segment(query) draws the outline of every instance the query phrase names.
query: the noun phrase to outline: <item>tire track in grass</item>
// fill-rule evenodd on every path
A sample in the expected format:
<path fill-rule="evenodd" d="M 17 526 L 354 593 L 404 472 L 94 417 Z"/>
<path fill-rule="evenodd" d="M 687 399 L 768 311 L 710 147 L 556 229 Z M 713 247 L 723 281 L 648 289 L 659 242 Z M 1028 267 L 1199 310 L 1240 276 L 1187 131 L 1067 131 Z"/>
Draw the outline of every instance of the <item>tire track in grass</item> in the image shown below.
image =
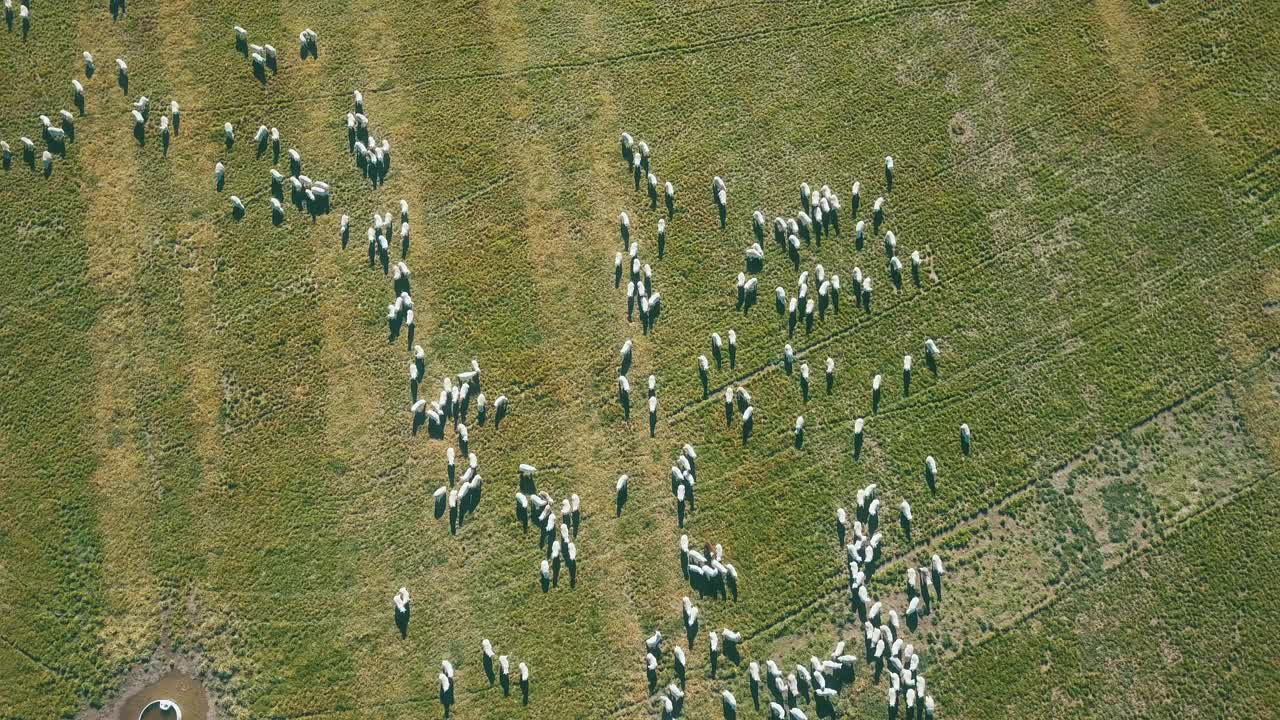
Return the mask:
<path fill-rule="evenodd" d="M 970 6 L 987 0 L 945 0 L 941 2 L 897 6 L 839 19 L 769 28 L 727 35 L 696 43 L 676 44 L 650 49 L 556 63 L 539 63 L 514 68 L 443 74 L 393 86 L 384 90 L 370 90 L 373 94 L 415 91 L 431 84 L 447 84 L 480 80 L 506 80 L 542 74 L 552 74 L 575 69 L 606 68 L 628 63 L 676 55 L 681 56 L 737 46 L 744 43 L 835 29 L 849 25 L 872 23 L 906 14 Z M 246 103 L 192 109 L 196 113 L 249 109 L 259 103 Z"/>

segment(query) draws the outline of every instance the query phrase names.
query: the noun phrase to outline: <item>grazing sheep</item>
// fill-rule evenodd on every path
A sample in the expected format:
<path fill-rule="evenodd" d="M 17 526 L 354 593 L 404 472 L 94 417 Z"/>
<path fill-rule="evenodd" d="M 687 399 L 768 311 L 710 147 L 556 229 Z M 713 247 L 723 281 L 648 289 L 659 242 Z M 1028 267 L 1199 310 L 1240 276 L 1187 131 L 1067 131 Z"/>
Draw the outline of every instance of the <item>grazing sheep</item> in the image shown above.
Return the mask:
<path fill-rule="evenodd" d="M 121 58 L 116 58 L 116 64 L 118 72 L 118 77 L 123 81 L 127 82 L 128 74 L 128 68 L 126 62 Z M 89 64 L 93 63 L 90 57 Z"/>
<path fill-rule="evenodd" d="M 52 173 L 53 156 L 50 151 L 47 150 L 42 153 L 42 165 L 45 175 L 47 176 Z"/>
<path fill-rule="evenodd" d="M 393 603 L 397 615 L 403 615 L 409 612 L 411 601 L 410 594 L 406 587 L 401 587 L 393 597 Z"/>
<path fill-rule="evenodd" d="M 245 211 L 245 207 L 238 196 L 232 195 L 229 199 L 233 209 L 233 211 L 242 215 Z"/>
<path fill-rule="evenodd" d="M 95 63 L 93 55 L 87 51 L 83 51 L 82 55 L 86 76 L 91 78 L 94 73 L 95 69 Z"/>
<path fill-rule="evenodd" d="M 305 59 L 309 52 L 315 58 L 317 55 L 318 47 L 317 49 L 318 36 L 312 29 L 308 28 L 302 31 L 299 35 L 300 51 L 301 56 Z"/>
<path fill-rule="evenodd" d="M 912 522 L 912 510 L 909 501 L 904 499 L 900 506 L 900 513 L 903 521 L 908 524 Z"/>
<path fill-rule="evenodd" d="M 939 355 L 939 350 L 934 340 L 930 338 L 931 339 L 926 339 L 924 346 L 927 360 L 935 363 Z"/>
<path fill-rule="evenodd" d="M 225 178 L 225 165 L 220 161 L 215 164 L 214 173 L 215 183 L 217 191 L 221 191 L 223 187 Z"/>
<path fill-rule="evenodd" d="M 628 242 L 630 234 L 631 226 L 630 220 L 628 215 L 625 211 L 620 213 L 619 222 L 620 234 L 624 243 Z"/>
<path fill-rule="evenodd" d="M 960 427 L 961 450 L 967 455 L 969 452 L 971 445 L 971 434 L 969 426 L 963 423 Z"/>
<path fill-rule="evenodd" d="M 926 478 L 929 484 L 932 485 L 936 483 L 937 475 L 937 465 L 936 461 L 932 455 L 928 455 L 925 460 Z"/>
<path fill-rule="evenodd" d="M 655 630 L 655 633 L 645 640 L 646 647 L 650 653 L 655 655 L 660 654 L 663 637 L 660 631 Z M 619 480 L 625 479 L 625 475 Z"/>
<path fill-rule="evenodd" d="M 142 113 L 135 109 L 130 112 L 134 120 L 135 130 L 139 130 L 145 126 L 145 118 Z"/>

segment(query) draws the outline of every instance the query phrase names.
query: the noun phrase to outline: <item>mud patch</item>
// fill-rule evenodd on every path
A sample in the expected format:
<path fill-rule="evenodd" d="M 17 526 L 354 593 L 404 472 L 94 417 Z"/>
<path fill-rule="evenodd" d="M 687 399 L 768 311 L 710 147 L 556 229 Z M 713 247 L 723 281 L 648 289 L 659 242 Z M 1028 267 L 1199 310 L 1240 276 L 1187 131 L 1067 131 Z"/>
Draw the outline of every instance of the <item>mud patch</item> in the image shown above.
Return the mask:
<path fill-rule="evenodd" d="M 173 701 L 181 710 L 183 720 L 205 720 L 209 719 L 207 693 L 199 681 L 175 669 L 167 672 L 154 682 L 139 689 L 125 699 L 118 712 L 113 716 L 119 720 L 137 720 L 145 709 L 147 714 L 143 720 L 158 720 L 169 717 L 175 717 L 174 713 L 163 713 L 155 706 L 147 707 L 154 701 L 163 699 Z"/>
<path fill-rule="evenodd" d="M 157 720 L 176 717 L 177 714 L 160 712 L 156 706 L 147 707 L 156 700 L 172 700 L 181 710 L 183 720 L 217 720 L 217 712 L 204 685 L 195 676 L 194 667 L 182 659 L 168 657 L 162 662 L 150 664 L 131 673 L 118 699 L 100 710 L 90 711 L 81 716 L 81 720 L 138 720 L 142 712 L 146 710 L 145 720 Z"/>
<path fill-rule="evenodd" d="M 952 140 L 964 144 L 968 144 L 972 142 L 975 136 L 975 132 L 972 120 L 967 112 L 961 111 L 955 114 L 951 119 L 949 123 L 949 133 Z"/>

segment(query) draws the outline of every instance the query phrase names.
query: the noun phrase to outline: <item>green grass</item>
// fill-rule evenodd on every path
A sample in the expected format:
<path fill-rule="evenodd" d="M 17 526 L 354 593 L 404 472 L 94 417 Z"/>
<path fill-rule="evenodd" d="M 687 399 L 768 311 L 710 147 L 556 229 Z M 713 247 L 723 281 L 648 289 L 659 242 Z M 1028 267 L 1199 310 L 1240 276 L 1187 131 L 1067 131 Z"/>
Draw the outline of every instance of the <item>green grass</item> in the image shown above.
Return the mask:
<path fill-rule="evenodd" d="M 228 717 L 390 717 L 437 712 L 433 668 L 450 655 L 461 671 L 459 717 L 651 717 L 640 641 L 655 628 L 678 638 L 681 579 L 667 469 L 685 441 L 699 447 L 699 504 L 686 529 L 693 541 L 721 542 L 744 578 L 739 602 L 703 601 L 707 627 L 743 631 L 747 657 L 795 663 L 853 631 L 831 519 L 868 482 L 878 482 L 888 509 L 909 498 L 917 517 L 909 544 L 895 522 L 884 523 L 888 563 L 872 588 L 899 608 L 902 568 L 942 552 L 953 590 L 916 633 L 946 716 L 1004 714 L 995 685 L 1006 678 L 1029 709 L 1057 687 L 1079 714 L 1114 698 L 1088 639 L 1068 632 L 1080 612 L 1117 623 L 1116 599 L 1143 622 L 1113 627 L 1128 658 L 1145 647 L 1133 631 L 1173 644 L 1199 680 L 1138 663 L 1166 700 L 1153 714 L 1196 708 L 1195 692 L 1267 700 L 1277 683 L 1255 662 L 1266 638 L 1243 642 L 1240 674 L 1191 651 L 1185 575 L 1133 583 L 1133 573 L 1193 561 L 1196 589 L 1222 621 L 1266 628 L 1276 610 L 1225 570 L 1245 527 L 1264 534 L 1266 488 L 1237 494 L 1280 462 L 1274 372 L 1280 275 L 1275 249 L 1277 8 L 1265 3 L 1036 2 L 850 3 L 485 2 L 135 3 L 115 22 L 100 2 L 36 3 L 32 35 L 0 34 L 0 136 L 12 145 L 69 102 L 83 48 L 98 57 L 76 138 L 47 180 L 18 163 L 0 178 L 0 718 L 68 717 L 114 700 L 133 669 L 176 652 L 196 664 Z M 761 303 L 744 315 L 733 300 L 753 209 L 791 214 L 801 181 L 847 194 L 861 180 L 864 212 L 881 191 L 884 154 L 898 164 L 885 226 L 926 259 L 923 283 L 891 286 L 877 236 L 857 250 L 847 215 L 840 236 L 803 248 L 802 269 L 870 273 L 877 289 L 870 315 L 850 302 L 789 341 L 818 374 L 827 355 L 839 366 L 831 395 L 817 382 L 808 403 L 779 365 L 787 334 L 768 297 L 797 276 L 772 245 L 760 277 Z M 410 435 L 403 339 L 389 344 L 382 320 L 390 283 L 366 263 L 362 232 L 373 212 L 395 212 L 401 196 L 411 203 L 415 300 L 430 382 L 480 359 L 486 395 L 511 397 L 509 420 L 472 429 L 486 482 L 483 507 L 454 537 L 430 512 L 447 442 Z M 509 501 L 520 461 L 544 467 L 539 483 L 558 498 L 576 491 L 585 505 L 578 587 L 538 591 L 536 540 L 519 532 Z M 312 222 L 296 211 L 275 228 L 266 213 L 269 157 L 257 158 L 248 141 L 259 122 L 278 127 L 311 176 L 334 184 L 335 213 Z M 618 211 L 626 209 L 666 308 L 646 337 L 610 281 Z M 755 436 L 745 448 L 715 397 L 702 402 L 695 358 L 732 327 L 740 340 L 736 366 L 712 372 L 711 388 L 745 383 L 756 404 Z M 655 174 L 678 188 L 665 258 L 654 247 L 656 217 L 620 162 L 616 138 L 625 129 L 653 145 Z M 360 87 L 375 131 L 393 142 L 393 172 L 378 190 L 361 180 L 346 152 L 343 118 Z M 617 349 L 628 336 L 637 342 L 632 385 L 658 374 L 661 419 L 652 440 L 641 412 L 626 422 L 614 399 Z M 528 709 L 484 689 L 477 657 L 482 636 L 532 667 L 535 693 Z M 688 718 L 717 717 L 720 687 L 747 698 L 744 673 L 730 665 L 710 679 L 703 637 L 692 655 Z M 144 147 L 129 135 L 128 100 L 183 103 L 182 130 L 164 156 L 154 127 Z M 234 23 L 281 49 L 281 71 L 260 86 L 230 42 Z M 943 349 L 936 377 L 918 362 L 909 397 L 901 393 L 900 362 L 929 336 Z M 402 642 L 390 619 L 389 595 L 404 584 L 416 598 L 410 637 Z M 841 707 L 882 713 L 883 698 L 862 673 Z M 720 231 L 707 192 L 715 174 L 729 183 L 728 227 Z M 294 43 L 303 26 L 320 33 L 320 59 L 300 63 Z M 612 481 L 631 473 L 632 497 L 622 518 L 613 518 Z M 114 57 L 129 59 L 130 98 L 114 87 Z M 934 454 L 941 470 L 936 494 L 922 482 L 923 458 Z M 852 423 L 867 416 L 866 448 L 852 458 Z M 805 448 L 793 448 L 789 430 L 801 411 L 808 421 Z M 338 214 L 352 216 L 352 244 L 338 244 Z M 869 384 L 885 375 L 884 402 L 873 414 Z M 229 219 L 230 193 L 250 205 L 245 221 Z M 974 428 L 973 454 L 959 451 L 960 422 Z M 237 124 L 237 147 L 222 149 L 222 122 Z M 212 165 L 227 164 L 225 193 L 213 190 Z M 1054 673 L 1030 672 L 1061 647 Z"/>

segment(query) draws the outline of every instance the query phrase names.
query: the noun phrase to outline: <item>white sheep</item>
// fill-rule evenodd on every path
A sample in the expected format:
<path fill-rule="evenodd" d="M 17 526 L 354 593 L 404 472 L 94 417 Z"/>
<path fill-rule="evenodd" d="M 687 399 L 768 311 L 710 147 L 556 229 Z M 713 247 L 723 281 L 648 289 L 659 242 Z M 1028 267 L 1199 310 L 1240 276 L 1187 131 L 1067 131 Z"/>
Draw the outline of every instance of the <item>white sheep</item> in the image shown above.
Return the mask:
<path fill-rule="evenodd" d="M 94 73 L 95 67 L 95 63 L 93 55 L 88 51 L 83 51 L 82 55 L 86 76 L 90 76 Z"/>

